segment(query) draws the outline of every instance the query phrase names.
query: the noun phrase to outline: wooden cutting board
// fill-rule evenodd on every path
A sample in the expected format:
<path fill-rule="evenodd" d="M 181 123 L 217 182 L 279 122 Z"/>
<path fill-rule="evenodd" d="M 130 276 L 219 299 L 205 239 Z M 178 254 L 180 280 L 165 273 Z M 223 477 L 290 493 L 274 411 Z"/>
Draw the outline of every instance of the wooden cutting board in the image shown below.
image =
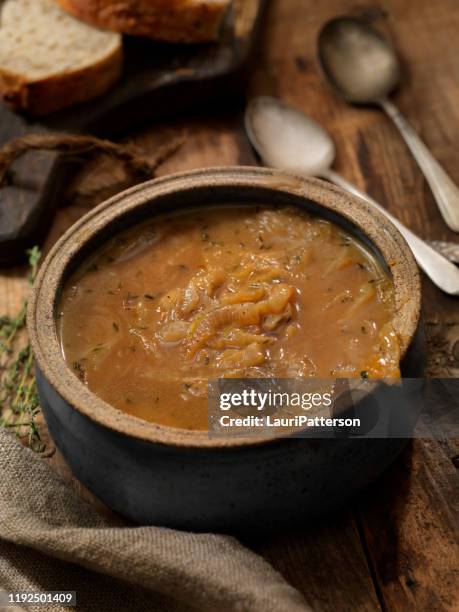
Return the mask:
<path fill-rule="evenodd" d="M 0 107 L 0 146 L 9 140 L 27 133 L 58 131 L 94 134 L 101 137 L 115 138 L 124 134 L 136 124 L 157 118 L 196 105 L 241 91 L 250 61 L 266 0 L 236 0 L 231 17 L 227 22 L 218 43 L 205 45 L 171 45 L 133 37 L 125 37 L 125 63 L 122 79 L 112 90 L 98 99 L 38 120 L 14 113 L 1 103 Z M 0 265 L 18 263 L 24 259 L 26 249 L 42 241 L 52 221 L 53 215 L 59 203 L 62 186 L 74 166 L 54 152 L 30 152 L 15 163 L 6 186 L 0 191 Z"/>

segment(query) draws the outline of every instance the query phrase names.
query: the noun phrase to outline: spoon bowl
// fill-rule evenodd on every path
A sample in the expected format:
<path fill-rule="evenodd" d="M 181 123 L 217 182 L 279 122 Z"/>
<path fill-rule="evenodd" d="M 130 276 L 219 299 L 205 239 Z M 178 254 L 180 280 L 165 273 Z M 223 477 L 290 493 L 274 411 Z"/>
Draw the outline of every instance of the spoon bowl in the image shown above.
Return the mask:
<path fill-rule="evenodd" d="M 245 115 L 245 125 L 249 140 L 262 159 L 265 165 L 298 174 L 305 174 L 311 176 L 322 176 L 323 170 L 329 168 L 333 163 L 335 156 L 335 144 L 329 135 L 320 125 L 300 111 L 287 105 L 278 99 L 266 96 L 261 96 L 252 99 L 248 104 Z"/>
<path fill-rule="evenodd" d="M 338 94 L 350 103 L 367 104 L 382 100 L 397 86 L 400 79 L 400 67 L 398 59 L 393 49 L 383 36 L 364 21 L 348 17 L 339 17 L 328 22 L 321 30 L 318 41 L 318 58 L 322 69 L 328 81 Z"/>

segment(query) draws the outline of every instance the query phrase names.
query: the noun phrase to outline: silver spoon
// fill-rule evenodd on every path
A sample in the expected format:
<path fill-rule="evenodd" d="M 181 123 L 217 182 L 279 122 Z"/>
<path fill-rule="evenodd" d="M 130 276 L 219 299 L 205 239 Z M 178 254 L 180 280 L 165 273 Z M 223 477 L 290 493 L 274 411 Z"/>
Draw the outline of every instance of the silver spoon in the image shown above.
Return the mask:
<path fill-rule="evenodd" d="M 419 265 L 435 284 L 445 292 L 454 295 L 459 295 L 459 269 L 401 223 L 376 202 L 330 168 L 335 158 L 335 149 L 333 141 L 324 129 L 303 113 L 284 104 L 278 99 L 267 97 L 257 97 L 250 102 L 245 112 L 245 124 L 250 141 L 266 165 L 294 173 L 320 177 L 329 180 L 371 204 L 392 221 L 408 243 Z"/>
<path fill-rule="evenodd" d="M 400 66 L 394 50 L 385 38 L 364 21 L 349 17 L 338 17 L 325 24 L 318 37 L 318 58 L 325 76 L 335 91 L 348 102 L 359 104 L 376 103 L 385 111 L 397 127 L 420 167 L 431 189 L 440 211 L 446 223 L 453 230 L 459 233 L 459 189 L 436 160 L 411 126 L 392 102 L 388 100 L 388 96 L 398 84 L 400 79 Z"/>

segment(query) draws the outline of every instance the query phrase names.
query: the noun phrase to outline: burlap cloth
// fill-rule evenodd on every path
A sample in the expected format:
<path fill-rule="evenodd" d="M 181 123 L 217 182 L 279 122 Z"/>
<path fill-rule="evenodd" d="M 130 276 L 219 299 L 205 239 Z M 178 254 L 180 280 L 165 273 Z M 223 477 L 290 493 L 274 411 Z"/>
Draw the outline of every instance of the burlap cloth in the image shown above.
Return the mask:
<path fill-rule="evenodd" d="M 305 612 L 309 609 L 299 592 L 292 587 L 264 560 L 244 547 L 234 538 L 221 535 L 187 533 L 159 527 L 124 527 L 114 526 L 74 493 L 42 458 L 20 445 L 12 435 L 0 429 L 0 589 L 19 591 L 71 590 L 77 592 L 77 609 L 101 611 L 192 611 Z M 62 610 L 60 606 L 35 608 L 39 610 Z"/>

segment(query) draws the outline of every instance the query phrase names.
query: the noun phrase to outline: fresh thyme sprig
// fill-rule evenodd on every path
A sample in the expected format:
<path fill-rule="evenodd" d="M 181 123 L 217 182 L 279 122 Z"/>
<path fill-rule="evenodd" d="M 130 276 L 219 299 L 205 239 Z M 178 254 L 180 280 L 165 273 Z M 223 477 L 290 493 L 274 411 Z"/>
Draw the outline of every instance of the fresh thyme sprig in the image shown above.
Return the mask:
<path fill-rule="evenodd" d="M 12 429 L 22 439 L 26 439 L 29 446 L 37 452 L 43 452 L 45 448 L 36 423 L 36 417 L 40 412 L 39 401 L 33 369 L 33 356 L 30 345 L 26 337 L 26 322 L 27 300 L 24 300 L 20 310 L 16 317 L 0 316 L 0 426 Z M 33 284 L 37 271 L 41 253 L 37 246 L 27 251 L 30 269 L 28 277 L 29 285 Z"/>

